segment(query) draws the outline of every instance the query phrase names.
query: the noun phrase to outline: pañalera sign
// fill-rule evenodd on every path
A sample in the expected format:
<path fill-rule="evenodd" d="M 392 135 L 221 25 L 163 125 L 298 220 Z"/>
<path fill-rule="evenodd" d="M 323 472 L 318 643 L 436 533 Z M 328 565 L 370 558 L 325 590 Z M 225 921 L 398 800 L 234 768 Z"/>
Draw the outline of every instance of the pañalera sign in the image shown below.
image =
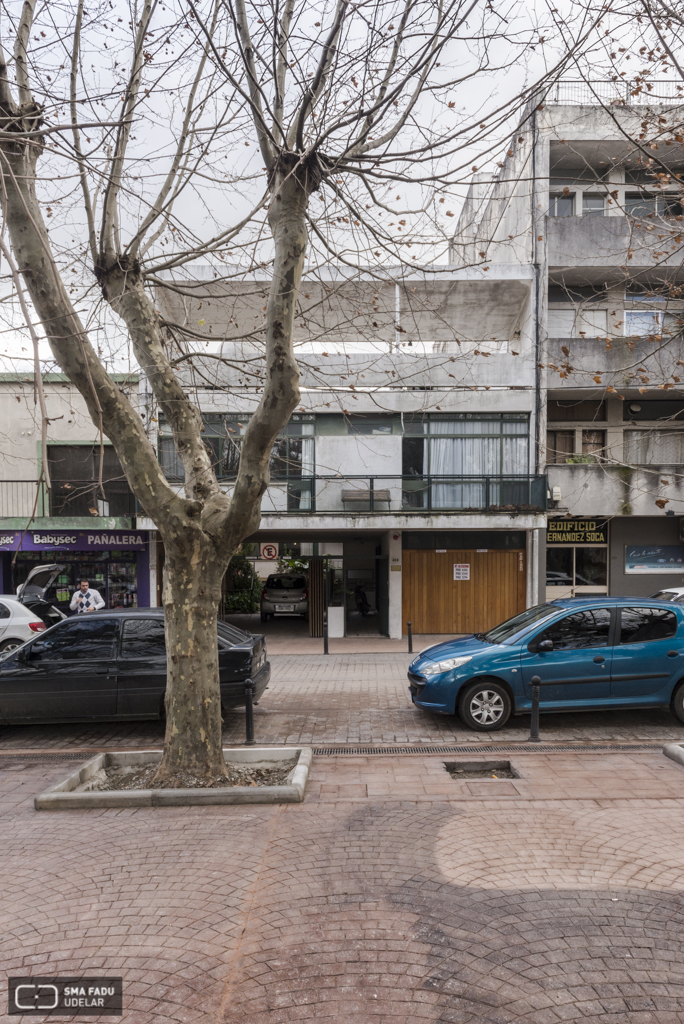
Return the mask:
<path fill-rule="evenodd" d="M 608 540 L 608 523 L 606 519 L 586 518 L 560 518 L 548 520 L 547 529 L 547 544 L 606 544 Z"/>

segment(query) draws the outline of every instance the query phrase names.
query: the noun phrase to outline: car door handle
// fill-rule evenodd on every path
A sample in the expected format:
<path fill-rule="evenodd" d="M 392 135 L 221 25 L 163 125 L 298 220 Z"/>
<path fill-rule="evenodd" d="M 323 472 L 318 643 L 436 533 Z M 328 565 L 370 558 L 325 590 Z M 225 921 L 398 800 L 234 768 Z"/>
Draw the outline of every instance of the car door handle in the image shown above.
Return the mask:
<path fill-rule="evenodd" d="M 672 658 L 677 657 L 679 656 L 679 652 L 674 650 L 671 650 L 667 652 L 667 656 Z"/>
<path fill-rule="evenodd" d="M 593 658 L 594 663 L 599 664 L 605 662 L 605 658 L 602 656 L 598 655 Z"/>

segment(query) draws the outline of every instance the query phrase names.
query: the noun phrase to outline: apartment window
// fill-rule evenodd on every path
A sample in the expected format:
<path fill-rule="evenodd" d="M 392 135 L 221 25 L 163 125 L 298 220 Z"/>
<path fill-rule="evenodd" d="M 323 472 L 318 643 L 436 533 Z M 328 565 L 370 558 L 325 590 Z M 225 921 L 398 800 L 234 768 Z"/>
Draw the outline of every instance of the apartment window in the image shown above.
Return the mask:
<path fill-rule="evenodd" d="M 556 464 L 564 464 L 574 455 L 574 430 L 551 430 L 547 432 L 547 444 L 546 459 L 547 463 Z"/>
<path fill-rule="evenodd" d="M 583 216 L 603 216 L 605 211 L 605 196 L 600 193 L 590 193 L 584 192 L 582 202 L 582 212 Z"/>
<path fill-rule="evenodd" d="M 100 445 L 48 445 L 48 458 L 52 484 L 51 505 L 51 516 L 88 516 L 100 514 L 115 516 L 126 516 L 136 513 L 135 501 L 115 451 L 111 445 L 105 445 L 102 454 L 102 473 L 105 496 L 103 500 L 99 485 Z M 105 509 L 100 503 L 104 500 L 106 504 Z"/>
<path fill-rule="evenodd" d="M 584 458 L 588 457 L 596 461 L 602 460 L 605 456 L 605 431 L 588 429 L 582 430 L 581 441 L 582 439 L 582 454 Z"/>
<path fill-rule="evenodd" d="M 684 431 L 650 430 L 624 430 L 623 447 L 624 462 L 630 465 L 656 465 L 660 464 L 679 465 L 684 464 Z"/>
<path fill-rule="evenodd" d="M 405 418 L 403 445 L 403 476 L 445 475 L 516 475 L 529 473 L 528 457 L 529 429 L 527 416 L 511 414 L 484 416 L 462 414 L 451 417 L 434 416 Z"/>
<path fill-rule="evenodd" d="M 574 192 L 567 195 L 561 193 L 551 193 L 549 199 L 549 216 L 554 217 L 566 217 L 574 215 Z"/>
<path fill-rule="evenodd" d="M 626 336 L 647 337 L 653 335 L 674 334 L 679 326 L 679 317 L 661 310 L 625 310 L 625 332 Z"/>
<path fill-rule="evenodd" d="M 274 444 L 270 462 L 271 478 L 276 479 L 299 478 L 313 475 L 315 471 L 315 459 L 314 416 L 296 413 L 279 434 Z M 211 455 L 212 463 L 219 478 L 234 477 L 238 470 L 242 440 L 249 421 L 249 416 L 215 414 L 203 417 L 204 423 L 203 441 Z M 183 470 L 167 425 L 161 421 L 158 448 L 160 464 L 166 476 L 171 479 L 183 479 Z"/>
<path fill-rule="evenodd" d="M 625 198 L 625 213 L 629 216 L 637 218 L 652 218 L 656 216 L 671 218 L 682 216 L 682 203 L 677 196 L 664 194 L 658 195 L 646 193 L 626 193 Z"/>

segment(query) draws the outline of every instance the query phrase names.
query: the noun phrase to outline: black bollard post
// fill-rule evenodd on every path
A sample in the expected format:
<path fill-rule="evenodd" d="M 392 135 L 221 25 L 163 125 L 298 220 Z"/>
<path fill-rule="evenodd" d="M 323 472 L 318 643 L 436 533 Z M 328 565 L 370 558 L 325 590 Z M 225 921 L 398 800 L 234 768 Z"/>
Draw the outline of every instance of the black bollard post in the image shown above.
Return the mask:
<path fill-rule="evenodd" d="M 324 655 L 329 655 L 328 631 L 328 627 L 327 616 L 324 620 L 323 629 Z"/>
<path fill-rule="evenodd" d="M 408 653 L 413 653 L 413 649 L 412 626 L 412 622 L 409 620 L 407 624 L 408 628 Z"/>
<path fill-rule="evenodd" d="M 539 712 L 540 690 L 541 681 L 540 677 L 535 675 L 531 678 L 532 692 L 532 703 L 529 742 L 540 743 L 539 734 Z"/>
<path fill-rule="evenodd" d="M 253 701 L 253 683 L 251 679 L 247 678 L 244 683 L 245 695 L 246 727 L 246 736 L 245 745 L 255 745 L 254 730 Z"/>

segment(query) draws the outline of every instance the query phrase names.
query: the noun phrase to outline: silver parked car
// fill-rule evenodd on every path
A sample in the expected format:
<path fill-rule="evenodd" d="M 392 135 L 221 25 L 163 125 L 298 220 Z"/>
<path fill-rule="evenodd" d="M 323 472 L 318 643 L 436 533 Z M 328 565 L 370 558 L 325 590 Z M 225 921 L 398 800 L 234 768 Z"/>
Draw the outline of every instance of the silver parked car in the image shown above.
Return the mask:
<path fill-rule="evenodd" d="M 268 618 L 277 614 L 299 615 L 308 620 L 308 593 L 306 577 L 300 574 L 293 573 L 271 574 L 267 579 L 261 597 L 261 621 L 266 622 Z"/>

